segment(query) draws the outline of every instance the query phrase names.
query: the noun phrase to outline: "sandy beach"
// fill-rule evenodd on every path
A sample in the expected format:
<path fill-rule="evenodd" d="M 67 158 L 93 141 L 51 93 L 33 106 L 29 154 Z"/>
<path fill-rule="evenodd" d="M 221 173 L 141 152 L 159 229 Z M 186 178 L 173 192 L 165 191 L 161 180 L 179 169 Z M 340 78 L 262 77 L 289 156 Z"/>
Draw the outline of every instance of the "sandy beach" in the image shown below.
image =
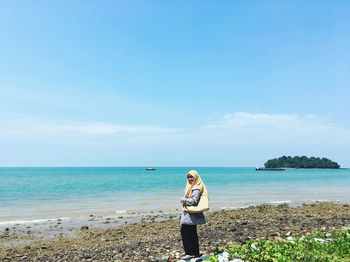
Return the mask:
<path fill-rule="evenodd" d="M 105 217 L 91 214 L 89 218 L 74 221 L 59 219 L 29 224 L 1 225 L 0 238 L 0 261 L 168 261 L 175 261 L 182 253 L 182 245 L 179 230 L 179 210 L 173 212 L 159 211 L 145 214 L 134 212 Z M 304 235 L 315 230 L 325 230 L 331 228 L 337 228 L 350 225 L 350 206 L 346 204 L 324 203 L 319 203 L 297 207 L 290 207 L 286 204 L 278 205 L 264 205 L 232 210 L 224 210 L 208 212 L 206 217 L 207 223 L 199 228 L 199 234 L 202 253 L 208 255 L 213 254 L 229 246 L 232 242 L 243 243 L 250 239 L 272 239 Z"/>

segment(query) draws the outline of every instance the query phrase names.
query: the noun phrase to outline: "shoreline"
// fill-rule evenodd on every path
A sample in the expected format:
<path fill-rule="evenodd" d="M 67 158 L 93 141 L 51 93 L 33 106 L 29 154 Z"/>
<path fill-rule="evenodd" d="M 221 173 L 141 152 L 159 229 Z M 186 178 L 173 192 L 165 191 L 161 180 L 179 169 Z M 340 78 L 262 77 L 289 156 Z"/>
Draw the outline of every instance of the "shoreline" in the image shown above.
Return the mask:
<path fill-rule="evenodd" d="M 181 216 L 181 209 L 160 209 L 158 210 L 153 210 L 143 211 L 131 210 L 107 211 L 89 212 L 89 216 L 85 212 L 80 215 L 70 217 L 65 214 L 62 216 L 47 218 L 43 218 L 23 220 L 18 220 L 0 221 L 0 233 L 7 232 L 20 237 L 32 236 L 42 238 L 53 238 L 59 236 L 75 236 L 78 228 L 87 227 L 95 229 L 104 228 L 120 227 L 127 224 L 133 224 L 143 222 L 152 221 L 159 222 L 174 219 Z M 294 202 L 290 200 L 278 200 L 248 205 L 234 206 L 229 206 L 213 208 L 205 214 L 209 214 L 213 212 L 237 210 L 264 205 L 276 206 L 285 204 L 293 208 L 320 203 L 349 204 L 344 202 L 338 201 L 337 202 L 326 199 L 321 199 L 305 202 Z"/>
<path fill-rule="evenodd" d="M 160 211 L 148 214 L 134 214 L 128 217 L 119 213 L 116 221 L 111 217 L 90 217 L 91 223 L 87 225 L 70 223 L 66 220 L 54 220 L 44 226 L 39 223 L 36 228 L 47 234 L 37 236 L 35 227 L 28 228 L 24 227 L 6 230 L 0 229 L 0 261 L 79 261 L 83 260 L 96 261 L 154 261 L 158 255 L 175 257 L 183 253 L 179 228 L 179 217 L 180 211 L 173 213 L 166 213 Z M 325 202 L 315 204 L 306 204 L 296 207 L 291 207 L 287 204 L 266 204 L 242 208 L 211 211 L 206 214 L 207 224 L 198 227 L 202 253 L 208 255 L 230 245 L 233 242 L 243 243 L 249 239 L 256 238 L 273 239 L 284 236 L 306 234 L 311 231 L 335 227 L 350 226 L 350 205 Z M 68 229 L 65 235 L 60 229 Z M 29 235 L 27 231 L 31 231 Z"/>
<path fill-rule="evenodd" d="M 24 221 L 14 221 L 0 222 L 0 236 L 5 233 L 8 235 L 19 237 L 34 237 L 44 239 L 48 239 L 65 236 L 74 237 L 78 234 L 81 228 L 98 229 L 104 229 L 120 227 L 124 225 L 152 221 L 158 222 L 173 219 L 181 214 L 179 210 L 158 210 L 160 211 L 140 212 L 134 211 L 116 212 L 110 215 L 98 215 L 92 214 L 88 216 L 73 217 L 73 218 L 62 217 L 49 219 L 39 219 Z M 13 243 L 14 246 L 17 243 Z"/>
<path fill-rule="evenodd" d="M 34 205 L 37 210 L 31 209 L 27 207 L 21 207 L 11 206 L 19 210 L 11 213 L 9 208 L 1 209 L 0 220 L 0 228 L 6 224 L 16 224 L 45 222 L 45 221 L 61 219 L 79 219 L 86 218 L 92 215 L 96 217 L 113 217 L 120 214 L 130 216 L 150 214 L 157 212 L 162 212 L 166 213 L 179 211 L 179 203 L 173 200 L 177 199 L 177 195 L 173 196 L 170 202 L 165 199 L 156 210 L 148 204 L 156 200 L 152 198 L 147 199 L 147 208 L 141 204 L 134 205 L 137 201 L 141 202 L 143 200 L 133 198 L 132 209 L 130 205 L 120 209 L 116 210 L 113 205 L 100 206 L 104 203 L 104 199 L 99 199 L 90 205 L 86 205 L 82 206 L 80 202 L 74 202 L 75 207 L 73 208 L 70 206 L 65 209 L 61 206 L 64 204 L 56 205 L 53 203 L 44 203 L 49 206 L 45 211 L 41 210 L 43 205 L 39 200 L 40 212 L 34 213 L 39 209 Z M 236 194 L 237 190 L 230 196 L 233 200 L 227 198 L 227 194 L 218 194 L 211 198 L 211 210 L 231 209 L 235 209 L 266 204 L 277 204 L 286 203 L 292 206 L 300 206 L 304 204 L 309 204 L 321 202 L 346 203 L 350 203 L 346 197 L 349 191 L 343 192 L 338 190 L 341 196 L 333 195 L 334 190 L 324 191 L 324 194 L 315 195 L 313 198 L 311 194 L 307 197 L 295 197 L 295 188 L 287 189 L 291 192 L 284 192 L 284 196 L 280 195 L 281 192 L 268 192 L 264 191 L 258 192 L 259 188 L 251 187 L 250 189 L 254 194 L 248 196 Z M 119 200 L 116 198 L 113 203 Z M 224 190 L 230 190 L 228 187 Z M 19 212 L 20 208 L 23 212 Z M 27 214 L 28 209 L 30 212 Z M 88 200 L 84 200 L 83 203 Z"/>

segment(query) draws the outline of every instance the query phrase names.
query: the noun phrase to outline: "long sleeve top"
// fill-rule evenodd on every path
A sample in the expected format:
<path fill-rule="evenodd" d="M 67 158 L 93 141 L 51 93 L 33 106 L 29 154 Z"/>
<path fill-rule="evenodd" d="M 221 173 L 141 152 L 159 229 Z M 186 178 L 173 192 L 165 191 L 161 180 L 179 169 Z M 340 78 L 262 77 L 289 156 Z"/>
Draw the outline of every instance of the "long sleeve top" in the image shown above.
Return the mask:
<path fill-rule="evenodd" d="M 181 224 L 194 225 L 201 224 L 205 224 L 205 218 L 203 212 L 197 213 L 191 213 L 184 211 L 183 210 L 181 217 Z M 184 205 L 190 206 L 197 205 L 200 199 L 201 195 L 201 193 L 199 189 L 193 189 L 191 193 L 191 197 L 184 200 Z"/>

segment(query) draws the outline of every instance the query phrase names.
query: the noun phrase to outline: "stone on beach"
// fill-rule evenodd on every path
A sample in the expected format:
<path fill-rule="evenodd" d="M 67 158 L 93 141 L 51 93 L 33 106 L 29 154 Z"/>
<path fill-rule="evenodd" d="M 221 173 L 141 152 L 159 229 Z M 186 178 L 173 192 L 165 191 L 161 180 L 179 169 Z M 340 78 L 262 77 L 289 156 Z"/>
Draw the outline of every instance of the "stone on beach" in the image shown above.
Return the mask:
<path fill-rule="evenodd" d="M 81 227 L 81 230 L 88 230 L 90 228 L 86 225 L 85 225 Z"/>

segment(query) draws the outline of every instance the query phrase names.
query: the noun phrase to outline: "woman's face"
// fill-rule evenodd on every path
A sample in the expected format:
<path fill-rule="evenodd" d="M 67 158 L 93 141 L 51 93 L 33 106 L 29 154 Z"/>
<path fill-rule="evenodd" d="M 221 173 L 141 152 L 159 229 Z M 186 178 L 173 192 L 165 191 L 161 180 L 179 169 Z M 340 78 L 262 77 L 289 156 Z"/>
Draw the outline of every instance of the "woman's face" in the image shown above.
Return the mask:
<path fill-rule="evenodd" d="M 187 177 L 188 182 L 192 185 L 194 181 L 194 177 L 190 174 L 188 174 Z"/>

